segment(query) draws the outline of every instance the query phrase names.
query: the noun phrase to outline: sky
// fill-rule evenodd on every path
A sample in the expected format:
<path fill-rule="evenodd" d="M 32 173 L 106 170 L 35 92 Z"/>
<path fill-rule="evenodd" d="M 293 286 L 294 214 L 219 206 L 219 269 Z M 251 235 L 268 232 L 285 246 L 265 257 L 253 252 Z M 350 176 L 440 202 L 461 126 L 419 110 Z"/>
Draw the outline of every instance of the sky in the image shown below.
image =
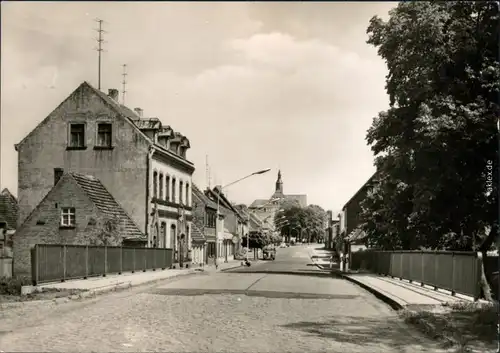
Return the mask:
<path fill-rule="evenodd" d="M 127 64 L 126 106 L 144 108 L 144 116 L 154 116 L 189 138 L 191 146 L 187 156 L 196 166 L 193 182 L 203 189 L 208 183 L 206 160 L 209 164 L 211 185 L 224 185 L 258 170 L 271 168 L 270 172 L 247 179 L 226 189 L 227 196 L 235 202 L 249 204 L 255 199 L 268 199 L 274 191 L 277 170 L 281 170 L 285 194 L 307 194 L 308 202 L 337 212 L 374 172 L 373 155 L 365 139 L 367 129 L 378 112 L 387 109 L 389 101 L 385 91 L 386 66 L 374 47 L 366 44 L 369 19 L 376 14 L 386 19 L 389 10 L 398 4 L 394 2 L 279 2 L 100 2 L 1 2 L 1 188 L 7 188 L 17 195 L 17 153 L 13 146 L 20 141 L 84 80 L 97 87 L 96 17 L 104 20 L 104 46 L 101 89 L 121 88 L 123 64 Z"/>

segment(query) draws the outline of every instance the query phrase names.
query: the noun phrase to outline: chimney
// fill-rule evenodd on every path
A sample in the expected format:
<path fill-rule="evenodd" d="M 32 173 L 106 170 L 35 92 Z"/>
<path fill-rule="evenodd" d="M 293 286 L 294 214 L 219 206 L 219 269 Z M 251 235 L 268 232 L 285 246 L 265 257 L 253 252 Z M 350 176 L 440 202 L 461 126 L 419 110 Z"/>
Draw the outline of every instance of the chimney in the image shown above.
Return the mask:
<path fill-rule="evenodd" d="M 138 107 L 134 108 L 134 110 L 141 119 L 143 116 L 143 109 Z"/>
<path fill-rule="evenodd" d="M 119 91 L 116 89 L 108 89 L 108 96 L 113 99 L 113 100 L 118 101 Z"/>
<path fill-rule="evenodd" d="M 54 168 L 54 185 L 56 185 L 61 178 L 64 172 L 65 171 L 61 168 Z"/>

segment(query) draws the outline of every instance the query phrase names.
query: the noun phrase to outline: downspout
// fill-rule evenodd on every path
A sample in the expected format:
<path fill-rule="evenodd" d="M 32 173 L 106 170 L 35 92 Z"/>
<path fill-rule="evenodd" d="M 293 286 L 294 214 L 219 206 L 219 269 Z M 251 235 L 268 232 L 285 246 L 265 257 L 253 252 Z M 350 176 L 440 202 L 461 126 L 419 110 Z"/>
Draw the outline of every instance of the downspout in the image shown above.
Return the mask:
<path fill-rule="evenodd" d="M 150 188 L 150 180 L 152 165 L 152 157 L 154 153 L 154 149 L 153 145 L 150 145 L 148 151 L 147 159 L 146 180 L 146 215 L 145 232 L 147 239 L 147 243 L 146 247 L 150 247 L 149 230 L 149 220 L 151 211 Z"/>

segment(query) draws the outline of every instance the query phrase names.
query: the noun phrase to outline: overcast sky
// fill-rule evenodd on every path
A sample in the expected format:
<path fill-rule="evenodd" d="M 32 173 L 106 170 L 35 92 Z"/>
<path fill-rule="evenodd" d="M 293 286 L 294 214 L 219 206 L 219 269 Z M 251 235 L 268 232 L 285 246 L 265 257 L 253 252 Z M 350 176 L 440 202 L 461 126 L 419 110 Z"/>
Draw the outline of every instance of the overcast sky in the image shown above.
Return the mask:
<path fill-rule="evenodd" d="M 128 64 L 127 106 L 142 107 L 146 116 L 156 116 L 192 141 L 187 157 L 196 164 L 194 182 L 203 188 L 207 185 L 205 160 L 207 154 L 213 183 L 225 185 L 258 169 L 273 168 L 270 173 L 248 179 L 227 189 L 228 196 L 236 202 L 248 203 L 257 198 L 268 198 L 273 193 L 277 170 L 281 168 L 285 194 L 307 194 L 309 202 L 337 212 L 374 172 L 373 156 L 365 140 L 366 131 L 378 112 L 387 108 L 388 100 L 384 87 L 387 70 L 384 62 L 366 42 L 366 29 L 370 18 L 377 14 L 384 17 L 396 3 L 354 2 L 292 3 L 188 3 L 155 3 L 59 2 L 43 3 L 3 2 L 1 14 L 1 119 L 1 185 L 17 195 L 17 154 L 13 147 L 80 84 L 85 80 L 97 87 L 97 54 L 95 47 L 95 18 L 105 19 L 106 40 L 103 61 L 102 90 L 121 87 L 122 64 Z"/>

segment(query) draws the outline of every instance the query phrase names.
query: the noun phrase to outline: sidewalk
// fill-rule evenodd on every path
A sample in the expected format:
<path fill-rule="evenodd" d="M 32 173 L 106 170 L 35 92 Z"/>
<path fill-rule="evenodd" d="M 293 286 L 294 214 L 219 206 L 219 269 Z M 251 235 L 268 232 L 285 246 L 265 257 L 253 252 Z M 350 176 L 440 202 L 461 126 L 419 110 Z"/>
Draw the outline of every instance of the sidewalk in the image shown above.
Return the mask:
<path fill-rule="evenodd" d="M 331 256 L 334 254 L 334 251 L 325 249 L 322 246 L 322 244 L 316 244 L 314 245 L 309 245 L 308 248 L 309 255 L 312 261 L 318 268 L 323 269 L 329 269 L 330 267 Z M 335 261 L 331 263 L 332 267 L 337 268 L 339 267 L 339 263 Z"/>
<path fill-rule="evenodd" d="M 433 307 L 443 306 L 450 303 L 463 302 L 473 302 L 473 298 L 463 295 L 457 294 L 453 297 L 449 291 L 439 289 L 435 290 L 427 286 L 423 286 L 419 283 L 411 283 L 405 280 L 394 279 L 390 277 L 368 273 L 342 272 L 338 269 L 334 269 L 331 271 L 360 286 L 391 306 L 397 310 L 405 308 L 420 307 L 424 306 Z M 332 251 L 322 249 L 318 249 L 318 247 L 310 246 L 310 252 L 312 261 L 321 268 L 328 270 L 329 262 L 326 258 L 331 256 Z M 334 263 L 337 268 L 338 264 Z"/>

